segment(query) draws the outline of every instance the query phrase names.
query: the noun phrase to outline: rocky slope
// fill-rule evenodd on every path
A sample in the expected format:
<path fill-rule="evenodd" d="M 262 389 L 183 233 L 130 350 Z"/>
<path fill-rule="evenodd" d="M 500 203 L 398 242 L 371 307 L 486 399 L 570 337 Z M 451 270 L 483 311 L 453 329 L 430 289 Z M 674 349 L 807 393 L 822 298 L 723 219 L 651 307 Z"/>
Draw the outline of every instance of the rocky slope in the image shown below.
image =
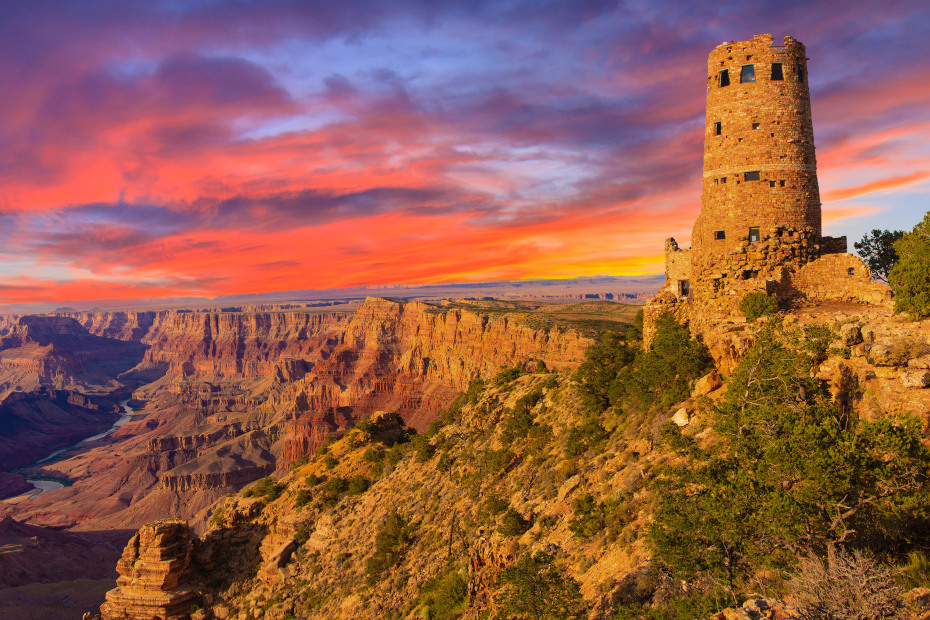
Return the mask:
<path fill-rule="evenodd" d="M 701 442 L 714 442 L 708 428 L 709 408 L 727 392 L 715 370 L 694 384 L 691 396 L 635 424 L 607 410 L 592 427 L 581 392 L 569 373 L 531 372 L 517 378 L 503 374 L 484 388 L 476 385 L 418 439 L 396 444 L 403 431 L 395 417 L 380 415 L 301 461 L 277 480 L 269 478 L 217 504 L 209 531 L 192 542 L 192 559 L 179 585 L 196 592 L 197 618 L 485 618 L 513 603 L 512 593 L 526 587 L 527 571 L 547 576 L 532 588 L 556 588 L 581 617 L 613 619 L 622 605 L 662 602 L 686 595 L 688 587 L 653 570 L 644 536 L 654 500 L 646 483 L 677 456 L 656 439 L 660 425 L 670 421 Z M 930 321 L 911 323 L 880 308 L 847 304 L 806 308 L 788 317 L 789 326 L 816 326 L 820 357 L 814 370 L 838 404 L 853 403 L 864 418 L 910 411 L 930 424 Z M 759 326 L 737 320 L 719 325 L 707 339 L 719 368 L 729 374 L 755 338 Z M 714 618 L 783 617 L 787 608 L 759 598 Z M 417 338 L 434 332 L 418 317 Z M 119 600 L 129 592 L 117 589 L 111 600 Z M 377 327 L 363 341 L 380 337 Z M 449 318 L 434 323 L 448 328 Z"/>

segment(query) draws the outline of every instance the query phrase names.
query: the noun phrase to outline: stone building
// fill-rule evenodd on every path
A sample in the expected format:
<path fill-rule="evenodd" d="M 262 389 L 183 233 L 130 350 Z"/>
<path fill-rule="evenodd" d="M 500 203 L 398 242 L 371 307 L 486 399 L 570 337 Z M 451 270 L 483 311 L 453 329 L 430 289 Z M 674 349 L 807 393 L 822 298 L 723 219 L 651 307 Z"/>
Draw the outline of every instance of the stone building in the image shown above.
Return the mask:
<path fill-rule="evenodd" d="M 666 284 L 646 310 L 647 338 L 652 319 L 665 310 L 690 323 L 695 333 L 738 312 L 738 302 L 748 291 L 762 291 L 780 298 L 798 297 L 850 300 L 879 303 L 891 297 L 888 288 L 872 281 L 868 267 L 857 257 L 847 254 L 846 238 L 823 237 L 805 46 L 791 37 L 785 37 L 783 46 L 773 46 L 771 35 L 756 35 L 752 40 L 720 44 L 709 54 L 701 211 L 693 228 L 691 249 L 681 249 L 672 237 L 666 240 Z"/>

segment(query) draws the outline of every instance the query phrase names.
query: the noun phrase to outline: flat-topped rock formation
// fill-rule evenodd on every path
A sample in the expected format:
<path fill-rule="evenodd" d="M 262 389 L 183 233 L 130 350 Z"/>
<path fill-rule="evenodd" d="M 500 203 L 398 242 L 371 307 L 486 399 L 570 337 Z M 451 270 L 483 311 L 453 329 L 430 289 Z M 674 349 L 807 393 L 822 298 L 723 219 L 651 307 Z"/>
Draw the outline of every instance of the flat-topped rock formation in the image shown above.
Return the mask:
<path fill-rule="evenodd" d="M 196 597 L 196 592 L 186 584 L 190 574 L 192 547 L 189 529 L 185 521 L 167 520 L 144 525 L 130 540 L 117 564 L 117 588 L 108 592 L 101 612 L 104 620 L 115 620 L 125 618 L 157 618 L 167 620 L 189 616 L 191 603 Z"/>

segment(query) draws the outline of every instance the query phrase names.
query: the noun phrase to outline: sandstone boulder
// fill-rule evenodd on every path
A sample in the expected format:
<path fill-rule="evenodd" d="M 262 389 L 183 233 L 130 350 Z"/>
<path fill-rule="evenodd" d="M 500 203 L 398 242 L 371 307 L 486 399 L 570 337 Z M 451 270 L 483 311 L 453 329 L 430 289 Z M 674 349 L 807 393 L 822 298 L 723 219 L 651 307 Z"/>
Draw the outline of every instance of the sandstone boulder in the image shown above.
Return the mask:
<path fill-rule="evenodd" d="M 722 381 L 720 376 L 715 369 L 697 381 L 694 386 L 693 395 L 698 396 L 703 396 L 708 394 L 721 387 L 722 385 Z"/>
<path fill-rule="evenodd" d="M 930 372 L 923 370 L 918 370 L 916 371 L 905 371 L 901 374 L 900 379 L 902 386 L 906 388 L 914 388 L 921 389 L 930 387 Z"/>
<path fill-rule="evenodd" d="M 671 420 L 675 425 L 679 427 L 683 427 L 688 425 L 690 421 L 690 417 L 688 412 L 685 408 L 681 408 L 672 416 Z"/>
<path fill-rule="evenodd" d="M 861 343 L 863 340 L 861 329 L 857 324 L 847 324 L 840 327 L 840 339 L 843 343 L 844 346 L 852 346 Z"/>

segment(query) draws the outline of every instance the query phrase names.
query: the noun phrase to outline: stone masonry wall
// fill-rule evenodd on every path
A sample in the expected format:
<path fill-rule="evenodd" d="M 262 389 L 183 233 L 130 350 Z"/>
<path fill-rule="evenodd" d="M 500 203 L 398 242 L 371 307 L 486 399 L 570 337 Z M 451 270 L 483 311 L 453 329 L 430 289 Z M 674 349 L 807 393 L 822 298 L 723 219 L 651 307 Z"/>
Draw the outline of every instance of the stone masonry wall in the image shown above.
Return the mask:
<path fill-rule="evenodd" d="M 691 253 L 689 249 L 680 249 L 674 238 L 667 238 L 665 244 L 665 285 L 662 291 L 669 290 L 677 299 L 683 296 L 679 283 L 682 281 L 691 281 L 692 264 Z"/>
<path fill-rule="evenodd" d="M 745 293 L 752 291 L 761 291 L 786 297 L 798 294 L 789 287 L 790 275 L 820 255 L 820 248 L 816 241 L 816 233 L 811 229 L 773 227 L 762 233 L 759 241 L 751 243 L 746 235 L 742 237 L 731 252 L 709 253 L 694 257 L 692 276 L 692 305 L 691 320 L 697 328 L 738 312 L 738 303 Z"/>
<path fill-rule="evenodd" d="M 860 258 L 849 254 L 827 254 L 801 268 L 791 279 L 792 287 L 802 292 L 810 299 L 855 301 L 874 304 L 886 304 L 891 302 L 891 292 L 888 286 L 872 280 L 869 268 Z"/>

